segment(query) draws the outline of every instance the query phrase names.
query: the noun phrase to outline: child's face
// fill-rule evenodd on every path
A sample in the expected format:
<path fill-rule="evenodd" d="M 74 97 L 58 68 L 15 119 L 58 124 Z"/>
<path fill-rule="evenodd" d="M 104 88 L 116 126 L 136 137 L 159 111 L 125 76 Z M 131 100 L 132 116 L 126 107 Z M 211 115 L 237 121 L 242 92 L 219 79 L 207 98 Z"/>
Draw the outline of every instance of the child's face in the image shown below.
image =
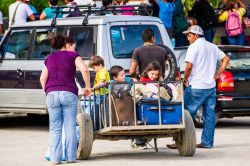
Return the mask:
<path fill-rule="evenodd" d="M 117 76 L 114 77 L 114 80 L 117 82 L 124 82 L 125 80 L 125 71 L 123 70 L 119 72 Z"/>
<path fill-rule="evenodd" d="M 150 79 L 150 80 L 154 81 L 159 79 L 160 72 L 157 70 L 153 71 L 155 70 L 147 72 L 148 76 Z"/>

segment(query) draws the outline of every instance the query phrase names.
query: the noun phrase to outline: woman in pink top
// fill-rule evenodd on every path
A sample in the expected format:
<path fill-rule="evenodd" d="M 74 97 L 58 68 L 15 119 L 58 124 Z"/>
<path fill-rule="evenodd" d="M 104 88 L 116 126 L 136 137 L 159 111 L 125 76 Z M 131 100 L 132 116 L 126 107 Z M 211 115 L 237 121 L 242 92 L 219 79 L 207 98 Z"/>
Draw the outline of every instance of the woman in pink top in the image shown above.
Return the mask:
<path fill-rule="evenodd" d="M 129 6 L 126 6 L 127 2 L 128 4 L 128 0 L 113 0 L 113 5 L 121 5 L 120 10 L 122 11 L 122 15 L 134 15 L 133 11 L 132 13 L 133 7 Z"/>

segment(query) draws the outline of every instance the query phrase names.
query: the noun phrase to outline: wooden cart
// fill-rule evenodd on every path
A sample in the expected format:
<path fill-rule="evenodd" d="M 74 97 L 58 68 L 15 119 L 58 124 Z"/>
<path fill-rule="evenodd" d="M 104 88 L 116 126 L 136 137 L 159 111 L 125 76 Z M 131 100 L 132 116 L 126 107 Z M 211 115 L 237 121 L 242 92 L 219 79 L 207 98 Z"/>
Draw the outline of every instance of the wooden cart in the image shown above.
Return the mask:
<path fill-rule="evenodd" d="M 98 96 L 94 94 L 88 99 L 85 98 L 81 100 L 79 108 L 80 112 L 77 117 L 77 121 L 80 129 L 80 139 L 78 149 L 78 159 L 88 159 L 91 153 L 93 141 L 96 139 L 107 140 L 135 139 L 137 138 L 154 139 L 154 144 L 153 146 L 156 152 L 158 151 L 157 144 L 157 138 L 172 137 L 175 141 L 180 155 L 185 156 L 194 156 L 196 149 L 196 136 L 195 129 L 192 118 L 188 112 L 184 108 L 184 102 L 182 96 L 181 103 L 181 120 L 176 124 L 162 124 L 161 104 L 161 100 L 159 97 L 156 105 L 158 109 L 159 120 L 159 124 L 149 125 L 145 123 L 139 125 L 138 122 L 136 110 L 136 100 L 133 96 L 134 104 L 134 119 L 135 123 L 129 126 L 123 125 L 113 126 L 112 123 L 111 99 L 112 95 L 109 90 L 112 89 L 112 85 L 108 85 L 106 89 L 109 93 L 102 96 L 104 102 L 100 102 L 99 105 L 95 103 Z M 89 112 L 93 111 L 95 108 L 93 107 L 99 107 L 99 115 L 105 116 L 108 114 L 110 124 L 102 119 L 107 119 L 99 116 L 98 119 L 91 117 Z M 108 106 L 105 107 L 105 105 L 101 111 L 101 104 L 106 104 L 105 100 L 108 100 Z M 97 130 L 92 130 L 98 126 L 100 127 Z M 137 83 L 133 83 L 132 89 L 134 86 Z M 183 93 L 183 88 L 181 88 L 181 93 Z M 177 83 L 182 84 L 179 80 Z M 107 111 L 104 109 L 108 107 Z M 102 110 L 104 113 L 100 114 Z M 159 81 L 158 84 L 162 84 Z"/>

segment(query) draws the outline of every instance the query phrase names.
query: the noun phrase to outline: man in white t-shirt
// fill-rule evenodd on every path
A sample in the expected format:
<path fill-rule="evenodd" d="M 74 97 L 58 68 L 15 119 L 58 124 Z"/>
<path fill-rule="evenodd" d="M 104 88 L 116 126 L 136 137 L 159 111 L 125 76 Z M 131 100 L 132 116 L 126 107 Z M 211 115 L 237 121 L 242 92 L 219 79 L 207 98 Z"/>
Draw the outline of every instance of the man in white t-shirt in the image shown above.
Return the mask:
<path fill-rule="evenodd" d="M 214 109 L 216 104 L 216 84 L 215 80 L 223 73 L 226 67 L 230 60 L 228 56 L 223 52 L 215 45 L 207 41 L 204 37 L 204 33 L 201 27 L 197 25 L 192 25 L 188 30 L 183 32 L 183 33 L 187 35 L 187 38 L 190 44 L 187 51 L 185 61 L 186 61 L 186 65 L 183 82 L 186 87 L 185 91 L 184 102 L 184 108 L 189 112 L 193 119 L 194 118 L 199 107 L 203 105 L 203 109 L 204 125 L 201 137 L 201 143 L 196 146 L 198 148 L 212 148 L 214 144 L 215 120 L 215 113 Z M 173 144 L 171 145 L 167 145 L 168 148 L 175 149 L 177 145 Z M 217 61 L 222 61 L 219 68 L 216 72 Z"/>
<path fill-rule="evenodd" d="M 221 76 L 224 71 L 230 60 L 228 56 L 218 48 L 218 46 L 214 44 L 207 41 L 204 37 L 204 33 L 201 27 L 197 25 L 192 25 L 188 30 L 183 32 L 183 33 L 187 35 L 187 38 L 191 45 L 188 48 L 185 60 L 186 62 L 186 66 L 184 76 L 184 83 L 186 87 L 185 91 L 184 104 L 185 109 L 189 111 L 190 115 L 194 118 L 199 107 L 203 105 L 204 127 L 202 133 L 201 139 L 201 143 L 197 144 L 197 148 L 212 148 L 214 144 L 215 120 L 215 110 L 214 110 L 216 103 L 216 84 L 215 80 Z M 217 61 L 221 61 L 220 66 L 216 72 Z"/>
<path fill-rule="evenodd" d="M 23 0 L 17 0 L 17 1 L 9 6 L 9 26 L 14 25 L 27 22 L 28 18 L 30 21 L 34 21 L 35 19 L 34 13 L 33 12 L 31 8 L 26 4 L 21 1 Z M 13 18 L 14 16 L 14 20 Z"/>

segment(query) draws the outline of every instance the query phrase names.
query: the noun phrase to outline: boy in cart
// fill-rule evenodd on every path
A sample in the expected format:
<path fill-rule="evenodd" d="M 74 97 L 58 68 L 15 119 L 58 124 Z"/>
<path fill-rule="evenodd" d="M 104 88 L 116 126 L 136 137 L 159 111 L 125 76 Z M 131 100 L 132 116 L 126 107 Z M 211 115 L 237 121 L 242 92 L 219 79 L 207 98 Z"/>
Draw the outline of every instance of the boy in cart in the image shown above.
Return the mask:
<path fill-rule="evenodd" d="M 103 98 L 103 96 L 108 94 L 108 89 L 106 88 L 98 88 L 105 85 L 109 83 L 110 82 L 110 78 L 108 70 L 104 67 L 104 61 L 100 56 L 94 55 L 90 58 L 89 65 L 89 67 L 93 68 L 96 74 L 94 82 L 94 86 L 92 89 L 94 92 L 96 96 L 94 105 L 95 105 L 90 113 L 93 121 L 94 119 L 96 120 L 92 122 L 96 124 L 94 124 L 94 129 L 96 130 L 100 129 L 100 122 L 98 122 L 99 118 L 99 108 L 102 102 Z"/>

